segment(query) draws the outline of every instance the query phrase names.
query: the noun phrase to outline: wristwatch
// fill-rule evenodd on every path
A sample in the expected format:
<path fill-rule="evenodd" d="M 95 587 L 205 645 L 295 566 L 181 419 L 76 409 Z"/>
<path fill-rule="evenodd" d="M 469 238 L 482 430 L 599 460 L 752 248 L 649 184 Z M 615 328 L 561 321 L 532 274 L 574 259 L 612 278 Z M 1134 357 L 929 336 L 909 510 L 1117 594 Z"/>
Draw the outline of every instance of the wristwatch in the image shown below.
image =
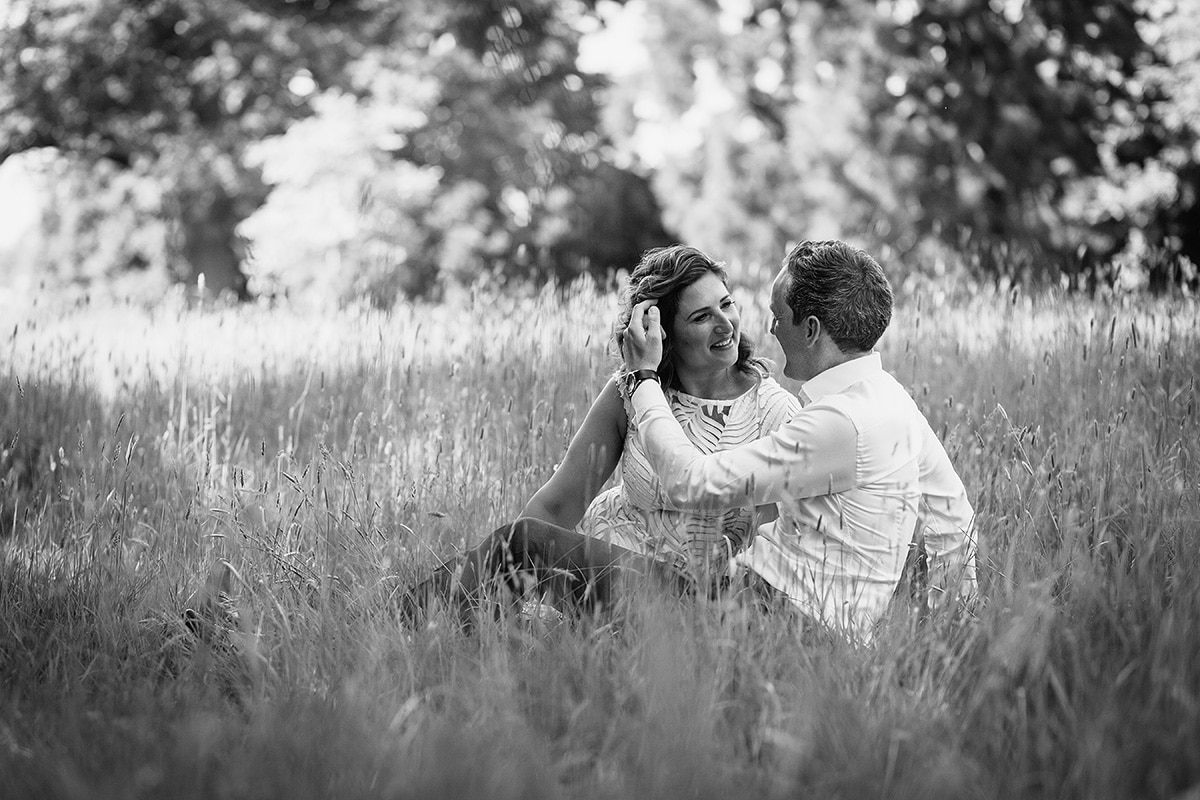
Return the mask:
<path fill-rule="evenodd" d="M 636 389 L 643 380 L 653 380 L 660 383 L 660 379 L 656 371 L 651 369 L 641 369 L 630 372 L 624 377 L 627 396 L 631 397 Z"/>

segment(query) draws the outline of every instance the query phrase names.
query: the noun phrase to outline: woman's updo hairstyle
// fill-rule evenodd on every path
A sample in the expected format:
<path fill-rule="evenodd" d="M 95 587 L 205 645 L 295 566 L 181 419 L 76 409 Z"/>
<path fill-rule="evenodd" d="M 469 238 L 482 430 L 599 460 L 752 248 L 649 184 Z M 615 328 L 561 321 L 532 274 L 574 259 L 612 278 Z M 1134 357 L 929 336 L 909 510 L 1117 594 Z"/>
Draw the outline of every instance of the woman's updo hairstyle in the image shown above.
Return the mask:
<path fill-rule="evenodd" d="M 673 356 L 671 338 L 680 296 L 685 289 L 709 273 L 714 274 L 727 284 L 727 273 L 722 265 L 700 250 L 690 246 L 677 244 L 671 246 L 647 250 L 629 277 L 629 282 L 621 297 L 621 310 L 614 326 L 612 341 L 617 356 L 620 357 L 620 339 L 631 318 L 632 308 L 637 304 L 646 300 L 655 300 L 660 312 L 660 322 L 664 331 L 664 346 L 662 359 L 657 370 L 663 386 L 680 389 Z M 753 376 L 767 373 L 765 365 L 754 356 L 754 343 L 744 332 L 740 332 L 736 368 Z"/>

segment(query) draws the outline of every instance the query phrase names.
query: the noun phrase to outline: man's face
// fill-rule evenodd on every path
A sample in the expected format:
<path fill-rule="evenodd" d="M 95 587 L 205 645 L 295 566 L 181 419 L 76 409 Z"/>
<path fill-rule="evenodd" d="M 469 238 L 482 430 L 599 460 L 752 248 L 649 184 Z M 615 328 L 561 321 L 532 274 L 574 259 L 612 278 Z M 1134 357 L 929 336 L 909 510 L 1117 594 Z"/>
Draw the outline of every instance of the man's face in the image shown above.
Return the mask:
<path fill-rule="evenodd" d="M 772 314 L 771 332 L 778 340 L 785 357 L 784 375 L 795 380 L 806 380 L 812 376 L 807 374 L 804 366 L 807 349 L 803 340 L 802 329 L 787 302 L 787 293 L 790 282 L 785 266 L 776 277 L 772 287 L 769 307 Z"/>

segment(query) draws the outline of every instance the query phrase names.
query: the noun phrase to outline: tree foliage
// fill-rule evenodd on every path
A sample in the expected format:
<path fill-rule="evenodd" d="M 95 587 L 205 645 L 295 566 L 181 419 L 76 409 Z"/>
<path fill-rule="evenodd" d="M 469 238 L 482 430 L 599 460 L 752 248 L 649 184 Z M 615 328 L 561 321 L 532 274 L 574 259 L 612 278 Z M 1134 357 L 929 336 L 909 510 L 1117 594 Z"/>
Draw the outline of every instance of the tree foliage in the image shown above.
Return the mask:
<path fill-rule="evenodd" d="M 654 167 L 667 218 L 689 240 L 752 255 L 781 252 L 781 242 L 810 235 L 851 238 L 922 269 L 938 270 L 955 251 L 979 271 L 1051 276 L 1099 265 L 1138 248 L 1153 261 L 1151 242 L 1198 260 L 1196 119 L 1184 113 L 1198 91 L 1184 66 L 1196 62 L 1195 6 L 1139 0 L 891 0 L 885 2 L 770 0 L 717 3 L 660 0 L 644 10 L 644 42 L 654 58 L 621 78 L 608 119 L 620 145 L 635 153 L 650 133 L 672 140 Z"/>
<path fill-rule="evenodd" d="M 1128 244 L 1132 230 L 1146 231 L 1156 240 L 1179 232 L 1171 217 L 1195 205 L 1185 185 L 1195 178 L 1165 170 L 1149 204 L 1107 202 L 1097 195 L 1121 186 L 1130 202 L 1138 195 L 1128 184 L 1134 166 L 1138 181 L 1154 183 L 1153 170 L 1172 147 L 1195 137 L 1195 131 L 1165 123 L 1163 109 L 1173 102 L 1163 84 L 1148 79 L 1149 73 L 1163 64 L 1164 54 L 1148 41 L 1145 32 L 1156 25 L 1144 4 L 1133 0 L 1051 0 L 951 2 L 928 0 L 880 27 L 880 38 L 889 54 L 885 91 L 875 95 L 872 135 L 897 163 L 913 162 L 919 179 L 910 183 L 917 211 L 910 221 L 917 234 L 932 234 L 984 254 L 1004 254 L 985 265 L 997 272 L 1022 265 L 1021 253 L 1032 268 L 1074 270 L 1085 264 L 1077 255 L 1092 253 L 1108 259 Z"/>
<path fill-rule="evenodd" d="M 198 4 L 167 0 L 131 5 L 113 0 L 56 0 L 16 5 L 0 30 L 0 47 L 20 55 L 0 71 L 0 158 L 35 147 L 52 147 L 71 156 L 92 176 L 101 161 L 116 165 L 163 190 L 154 215 L 165 220 L 166 257 L 189 281 L 204 272 L 210 288 L 247 294 L 237 231 L 269 195 L 260 170 L 267 168 L 281 196 L 243 230 L 284 239 L 255 242 L 250 256 L 276 254 L 304 261 L 298 272 L 351 272 L 298 282 L 353 296 L 361 291 L 378 301 L 436 288 L 442 275 L 470 277 L 499 265 L 519 275 L 533 271 L 567 276 L 627 265 L 643 248 L 665 240 L 652 194 L 638 177 L 607 165 L 595 122 L 599 79 L 576 70 L 572 18 L 588 12 L 586 3 L 444 1 L 395 4 L 370 0 L 223 0 Z M 324 147 L 339 130 L 337 119 L 325 119 L 288 131 L 314 114 L 348 113 L 370 122 L 371 138 L 357 133 L 336 143 L 349 165 L 370 163 L 370 169 L 340 173 L 325 153 L 313 149 L 289 160 L 290 144 L 260 145 L 288 135 Z M 290 216 L 316 215 L 331 202 L 353 223 L 337 232 L 304 228 L 309 240 L 287 253 Z M 646 210 L 646 217 L 614 226 L 603 221 L 629 206 Z M 299 165 L 309 159 L 328 162 L 319 182 L 313 169 L 281 173 L 280 164 Z M 438 177 L 423 195 L 401 187 L 413 174 Z M 125 253 L 128 264 L 149 261 L 149 253 Z M 281 262 L 266 270 L 279 280 L 287 275 Z M 319 194 L 331 181 L 340 187 L 328 197 Z"/>
<path fill-rule="evenodd" d="M 203 3 L 162 0 L 136 4 L 79 0 L 17 1 L 0 27 L 0 50 L 16 55 L 0 63 L 0 159 L 31 148 L 52 147 L 67 155 L 87 174 L 100 164 L 115 165 L 161 190 L 161 202 L 144 223 L 156 216 L 166 220 L 164 252 L 181 279 L 194 279 L 203 271 L 213 289 L 245 293 L 232 233 L 235 225 L 261 196 L 260 187 L 240 162 L 247 142 L 283 130 L 288 121 L 306 112 L 305 100 L 291 89 L 298 74 L 335 81 L 346 58 L 342 28 L 362 12 L 353 0 L 215 0 Z M 134 264 L 154 257 L 150 252 L 125 253 Z"/>
<path fill-rule="evenodd" d="M 850 238 L 917 269 L 939 274 L 955 252 L 981 272 L 1053 276 L 1141 259 L 1169 283 L 1180 253 L 1200 262 L 1199 34 L 1196 5 L 1168 0 L 716 0 L 408 0 L 146 0 L 14 0 L 1 15 L 0 100 L 0 158 L 40 147 L 61 152 L 47 258 L 69 277 L 91 279 L 133 269 L 194 281 L 201 272 L 214 290 L 306 292 L 385 305 L 404 295 L 434 294 L 486 274 L 563 279 L 630 266 L 644 249 L 678 237 L 734 262 L 774 264 L 791 240 L 813 236 Z M 607 62 L 607 75 L 580 66 L 584 31 Z"/>

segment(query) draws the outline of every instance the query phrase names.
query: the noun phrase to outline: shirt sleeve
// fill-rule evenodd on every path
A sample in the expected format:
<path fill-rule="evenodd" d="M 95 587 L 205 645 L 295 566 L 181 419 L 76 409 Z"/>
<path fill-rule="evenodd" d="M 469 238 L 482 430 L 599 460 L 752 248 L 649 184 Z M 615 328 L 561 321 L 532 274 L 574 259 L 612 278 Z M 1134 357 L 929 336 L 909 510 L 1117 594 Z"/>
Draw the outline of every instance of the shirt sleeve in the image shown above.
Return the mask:
<path fill-rule="evenodd" d="M 857 430 L 848 417 L 832 407 L 814 404 L 804 408 L 771 434 L 747 444 L 706 455 L 696 450 L 671 413 L 660 386 L 652 381 L 643 381 L 631 398 L 635 431 L 659 480 L 663 495 L 678 509 L 712 509 L 750 506 L 844 491 L 855 486 Z"/>
<path fill-rule="evenodd" d="M 940 441 L 926 422 L 919 459 L 921 495 L 917 533 L 923 540 L 928 559 L 928 605 L 935 608 L 956 597 L 967 603 L 977 596 L 977 576 L 976 571 L 977 549 L 974 512 L 964 487 Z"/>

